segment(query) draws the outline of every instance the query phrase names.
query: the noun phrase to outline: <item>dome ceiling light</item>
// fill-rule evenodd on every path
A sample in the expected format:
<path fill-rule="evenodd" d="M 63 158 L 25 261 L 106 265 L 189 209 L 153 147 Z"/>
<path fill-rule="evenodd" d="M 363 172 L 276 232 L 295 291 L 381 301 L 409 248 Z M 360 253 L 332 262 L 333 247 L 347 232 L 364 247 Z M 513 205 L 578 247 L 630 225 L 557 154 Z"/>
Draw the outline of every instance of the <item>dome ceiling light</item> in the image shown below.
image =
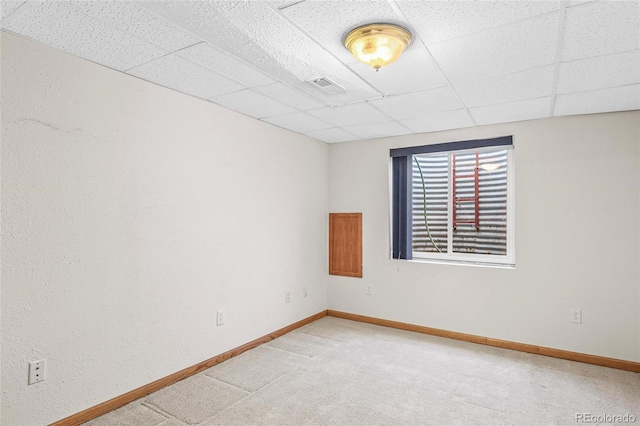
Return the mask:
<path fill-rule="evenodd" d="M 345 46 L 354 56 L 358 61 L 371 66 L 377 71 L 383 66 L 391 63 L 397 60 L 402 53 L 410 44 L 412 40 L 412 36 L 410 32 L 402 27 L 390 24 L 368 24 L 354 29 L 348 33 L 343 42 Z"/>

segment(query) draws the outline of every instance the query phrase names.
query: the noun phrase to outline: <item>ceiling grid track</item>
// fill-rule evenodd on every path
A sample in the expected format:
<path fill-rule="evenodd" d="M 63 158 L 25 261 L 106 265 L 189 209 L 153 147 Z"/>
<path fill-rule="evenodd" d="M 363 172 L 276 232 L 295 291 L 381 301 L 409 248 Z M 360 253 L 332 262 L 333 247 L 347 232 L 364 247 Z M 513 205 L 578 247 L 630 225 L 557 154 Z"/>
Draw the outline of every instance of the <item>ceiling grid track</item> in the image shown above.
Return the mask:
<path fill-rule="evenodd" d="M 558 33 L 557 40 L 556 60 L 554 66 L 553 76 L 550 99 L 550 104 L 549 117 L 553 117 L 555 106 L 560 69 L 560 65 L 562 60 L 566 13 L 566 2 L 563 3 L 559 11 Z"/>

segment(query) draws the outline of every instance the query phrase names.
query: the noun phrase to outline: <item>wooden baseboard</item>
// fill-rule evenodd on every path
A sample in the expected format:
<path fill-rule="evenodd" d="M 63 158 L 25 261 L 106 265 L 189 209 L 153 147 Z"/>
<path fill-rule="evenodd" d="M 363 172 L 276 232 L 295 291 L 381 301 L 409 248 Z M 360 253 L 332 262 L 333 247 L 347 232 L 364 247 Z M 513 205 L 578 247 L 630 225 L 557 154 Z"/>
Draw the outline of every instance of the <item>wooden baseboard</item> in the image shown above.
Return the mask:
<path fill-rule="evenodd" d="M 323 311 L 309 317 L 238 347 L 219 355 L 148 384 L 90 408 L 70 416 L 51 424 L 51 426 L 75 426 L 93 419 L 125 405 L 158 390 L 198 373 L 211 367 L 290 332 L 302 326 L 317 320 L 327 315 L 327 311 Z"/>
<path fill-rule="evenodd" d="M 340 318 L 373 324 L 393 328 L 464 341 L 524 352 L 542 355 L 574 361 L 640 373 L 640 362 L 635 362 L 556 349 L 533 345 L 490 338 L 422 326 L 388 320 L 354 314 L 332 310 L 328 310 L 328 315 Z"/>

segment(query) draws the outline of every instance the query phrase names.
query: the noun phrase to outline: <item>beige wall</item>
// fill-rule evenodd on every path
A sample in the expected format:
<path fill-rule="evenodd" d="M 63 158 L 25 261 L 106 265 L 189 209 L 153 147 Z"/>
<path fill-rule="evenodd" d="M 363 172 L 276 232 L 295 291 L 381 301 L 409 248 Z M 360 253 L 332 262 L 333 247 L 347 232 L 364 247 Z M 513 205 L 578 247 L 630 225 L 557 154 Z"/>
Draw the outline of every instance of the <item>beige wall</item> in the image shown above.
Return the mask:
<path fill-rule="evenodd" d="M 327 145 L 17 37 L 2 32 L 2 417 L 0 424 L 27 426 L 48 424 L 197 363 L 318 312 L 326 308 L 328 149 Z M 27 363 L 44 357 L 47 363 L 46 381 L 27 387 Z M 216 309 L 226 310 L 226 325 L 215 327 Z M 291 303 L 285 304 L 285 291 L 291 291 Z M 302 286 L 308 286 L 309 296 L 302 298 Z"/>
<path fill-rule="evenodd" d="M 364 315 L 501 339 L 640 362 L 640 229 L 639 225 L 640 147 L 640 111 L 549 119 L 331 145 L 330 151 L 330 212 L 363 212 L 364 279 L 331 276 L 329 282 L 329 308 Z M 389 148 L 495 137 L 513 134 L 515 150 L 516 227 L 516 269 L 507 269 L 389 260 Z M 570 323 L 571 308 L 582 308 L 583 324 Z M 365 296 L 365 286 L 372 286 L 373 295 Z"/>

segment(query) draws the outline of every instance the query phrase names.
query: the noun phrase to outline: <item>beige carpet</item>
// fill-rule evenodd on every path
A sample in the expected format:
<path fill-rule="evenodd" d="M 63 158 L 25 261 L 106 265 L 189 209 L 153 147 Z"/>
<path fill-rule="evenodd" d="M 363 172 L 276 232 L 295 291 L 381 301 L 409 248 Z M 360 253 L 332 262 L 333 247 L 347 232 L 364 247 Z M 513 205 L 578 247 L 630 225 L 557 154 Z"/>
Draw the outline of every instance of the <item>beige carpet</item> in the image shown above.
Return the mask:
<path fill-rule="evenodd" d="M 621 420 L 612 416 L 635 416 L 635 423 L 640 425 L 640 378 L 639 374 L 397 330 L 330 317 L 326 317 L 284 336 L 87 423 L 93 426 L 106 425 L 167 426 L 190 425 L 457 425 L 572 425 L 601 420 Z"/>

